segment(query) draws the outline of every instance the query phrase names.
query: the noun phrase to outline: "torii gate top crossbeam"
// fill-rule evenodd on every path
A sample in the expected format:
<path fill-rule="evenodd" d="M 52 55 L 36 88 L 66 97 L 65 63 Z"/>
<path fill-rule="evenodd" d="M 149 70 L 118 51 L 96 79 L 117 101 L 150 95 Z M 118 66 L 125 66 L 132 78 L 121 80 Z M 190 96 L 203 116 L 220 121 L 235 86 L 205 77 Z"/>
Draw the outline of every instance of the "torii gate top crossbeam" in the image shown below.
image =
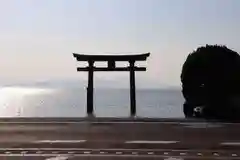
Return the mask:
<path fill-rule="evenodd" d="M 77 60 L 78 61 L 145 61 L 150 54 L 150 53 L 139 54 L 131 55 L 91 55 L 81 54 L 73 53 L 73 55 Z"/>

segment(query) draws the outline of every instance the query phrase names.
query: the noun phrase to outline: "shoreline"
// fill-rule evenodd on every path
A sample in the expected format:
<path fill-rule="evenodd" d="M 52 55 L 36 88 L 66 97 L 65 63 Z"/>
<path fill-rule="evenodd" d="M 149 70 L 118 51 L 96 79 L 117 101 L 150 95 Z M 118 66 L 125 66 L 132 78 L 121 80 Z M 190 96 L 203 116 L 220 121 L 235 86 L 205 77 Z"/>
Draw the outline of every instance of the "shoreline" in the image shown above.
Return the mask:
<path fill-rule="evenodd" d="M 77 122 L 75 123 L 88 122 L 97 122 L 101 123 L 101 122 L 105 123 L 110 122 L 145 122 L 168 123 L 179 123 L 183 122 L 192 123 L 239 123 L 239 120 L 238 122 L 215 120 L 198 119 L 182 118 L 155 118 L 135 117 L 1 117 L 0 119 L 0 123 L 35 123 L 33 122 L 39 123 L 43 122 L 44 123 L 69 123 L 67 122 L 72 123 Z"/>

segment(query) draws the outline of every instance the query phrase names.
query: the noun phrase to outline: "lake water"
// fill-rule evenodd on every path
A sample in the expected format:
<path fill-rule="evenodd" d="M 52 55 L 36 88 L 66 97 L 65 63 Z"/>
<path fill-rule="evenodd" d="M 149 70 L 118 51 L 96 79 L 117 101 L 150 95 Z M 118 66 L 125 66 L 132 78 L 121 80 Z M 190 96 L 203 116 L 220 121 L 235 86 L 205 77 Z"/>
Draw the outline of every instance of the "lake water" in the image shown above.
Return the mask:
<path fill-rule="evenodd" d="M 76 89 L 68 88 L 63 89 L 27 87 L 2 87 L 0 90 L 0 117 L 82 117 L 86 116 L 86 94 L 85 90 L 77 88 Z M 172 118 L 175 117 L 177 118 L 184 117 L 182 110 L 182 105 L 184 100 L 181 94 L 181 91 L 172 89 L 171 90 L 163 89 L 154 90 L 150 89 L 141 89 L 136 91 L 137 105 L 137 116 L 146 117 Z M 95 115 L 99 117 L 128 117 L 130 112 L 129 89 L 95 89 L 94 98 L 94 105 Z"/>

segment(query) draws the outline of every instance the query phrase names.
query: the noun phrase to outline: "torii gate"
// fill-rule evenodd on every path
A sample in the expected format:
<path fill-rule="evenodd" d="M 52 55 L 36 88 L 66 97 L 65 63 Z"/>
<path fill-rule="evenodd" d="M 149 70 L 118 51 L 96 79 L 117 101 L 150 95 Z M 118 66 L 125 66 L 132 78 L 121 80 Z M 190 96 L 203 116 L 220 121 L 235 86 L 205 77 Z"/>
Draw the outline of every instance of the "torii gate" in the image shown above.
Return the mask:
<path fill-rule="evenodd" d="M 79 67 L 78 66 L 77 71 L 87 71 L 88 73 L 88 77 L 87 98 L 87 114 L 92 116 L 93 112 L 93 72 L 96 71 L 129 71 L 130 73 L 130 99 L 131 109 L 130 107 L 131 116 L 135 116 L 136 112 L 136 99 L 135 78 L 135 71 L 146 71 L 146 67 L 139 67 L 135 66 L 135 62 L 138 61 L 146 61 L 147 57 L 149 57 L 150 53 L 131 55 L 89 55 L 73 53 L 73 55 L 76 59 L 78 61 L 87 61 L 89 66 L 85 67 Z M 115 61 L 125 61 L 129 62 L 129 66 L 127 67 L 116 67 L 115 63 L 117 62 Z M 104 62 L 104 61 L 108 63 L 108 67 L 95 67 L 93 63 L 97 61 L 101 61 Z"/>

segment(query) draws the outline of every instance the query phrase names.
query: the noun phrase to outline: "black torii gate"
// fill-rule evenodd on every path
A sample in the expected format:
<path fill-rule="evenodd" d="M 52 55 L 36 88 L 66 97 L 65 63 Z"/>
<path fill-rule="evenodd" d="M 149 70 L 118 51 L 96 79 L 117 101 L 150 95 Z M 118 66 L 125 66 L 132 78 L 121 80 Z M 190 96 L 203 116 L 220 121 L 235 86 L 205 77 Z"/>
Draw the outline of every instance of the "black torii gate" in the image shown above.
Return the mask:
<path fill-rule="evenodd" d="M 88 73 L 88 77 L 87 98 L 87 114 L 92 116 L 93 112 L 93 72 L 96 71 L 129 71 L 130 73 L 130 102 L 131 106 L 130 113 L 131 111 L 131 116 L 135 116 L 136 112 L 136 102 L 135 75 L 135 71 L 146 71 L 146 67 L 139 67 L 135 66 L 135 62 L 138 61 L 146 61 L 147 57 L 149 57 L 150 53 L 139 54 L 133 55 L 89 55 L 73 53 L 73 55 L 76 59 L 78 61 L 87 61 L 89 66 L 85 67 L 79 67 L 78 66 L 77 71 L 87 71 Z M 115 61 L 125 61 L 129 62 L 129 66 L 127 67 L 116 67 L 115 63 L 117 62 Z M 104 62 L 104 61 L 108 63 L 108 67 L 95 67 L 93 63 L 97 61 L 101 61 Z"/>

